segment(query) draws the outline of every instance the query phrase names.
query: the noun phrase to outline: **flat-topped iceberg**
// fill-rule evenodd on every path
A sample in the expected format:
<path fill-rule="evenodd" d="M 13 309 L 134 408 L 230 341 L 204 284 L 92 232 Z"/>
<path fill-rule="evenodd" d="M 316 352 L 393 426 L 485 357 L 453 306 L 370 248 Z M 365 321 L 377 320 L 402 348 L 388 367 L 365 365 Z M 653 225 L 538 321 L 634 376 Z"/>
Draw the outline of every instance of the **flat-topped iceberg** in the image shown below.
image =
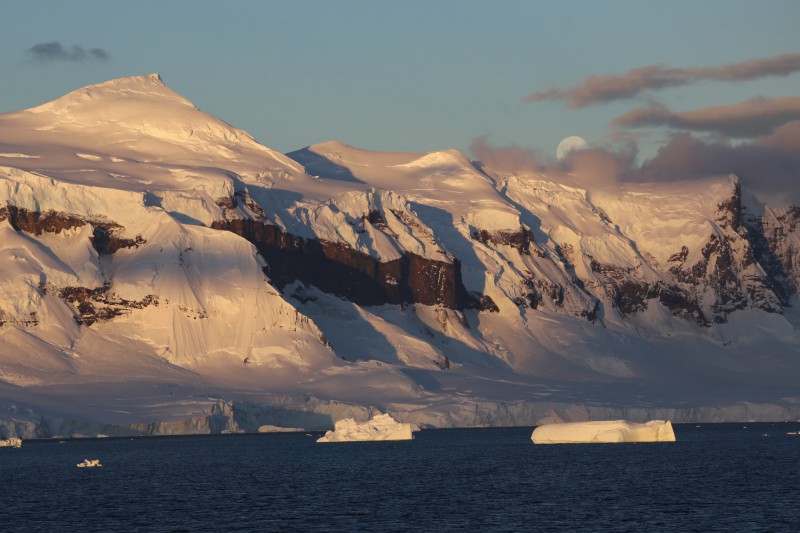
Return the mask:
<path fill-rule="evenodd" d="M 644 423 L 635 423 L 621 420 L 613 421 L 597 421 L 566 423 L 546 424 L 535 428 L 530 439 L 536 444 L 589 443 L 657 442 L 672 442 L 676 440 L 671 421 L 655 420 Z"/>
<path fill-rule="evenodd" d="M 336 421 L 334 431 L 327 431 L 325 435 L 319 438 L 316 442 L 341 442 L 364 441 L 382 441 L 413 440 L 413 431 L 417 428 L 411 424 L 398 422 L 388 414 L 381 414 L 364 423 L 358 423 L 355 419 L 349 418 Z"/>

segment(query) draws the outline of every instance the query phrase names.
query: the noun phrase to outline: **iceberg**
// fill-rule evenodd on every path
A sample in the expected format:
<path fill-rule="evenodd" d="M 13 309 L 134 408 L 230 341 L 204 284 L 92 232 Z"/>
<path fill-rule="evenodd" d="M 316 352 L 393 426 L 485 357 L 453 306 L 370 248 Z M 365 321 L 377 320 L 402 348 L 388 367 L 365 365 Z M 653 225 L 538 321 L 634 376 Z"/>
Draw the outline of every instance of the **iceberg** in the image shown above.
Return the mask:
<path fill-rule="evenodd" d="M 546 424 L 535 428 L 530 439 L 536 444 L 589 443 L 657 442 L 672 442 L 676 440 L 671 421 L 655 420 L 644 423 L 635 423 L 622 420 L 598 421 Z"/>
<path fill-rule="evenodd" d="M 365 441 L 382 441 L 413 440 L 413 433 L 417 428 L 413 424 L 397 422 L 388 414 L 381 414 L 364 423 L 358 423 L 354 418 L 348 418 L 336 421 L 334 431 L 328 431 L 321 437 L 316 442 L 342 442 Z"/>
<path fill-rule="evenodd" d="M 79 468 L 87 468 L 102 467 L 102 463 L 101 465 L 99 459 L 86 459 L 82 462 L 75 465 Z"/>
<path fill-rule="evenodd" d="M 0 447 L 9 447 L 20 448 L 22 444 L 22 440 L 18 438 L 13 437 L 6 439 L 0 439 Z"/>
<path fill-rule="evenodd" d="M 277 433 L 300 432 L 305 432 L 304 428 L 290 427 L 279 426 L 271 425 L 262 425 L 257 428 L 257 433 Z"/>

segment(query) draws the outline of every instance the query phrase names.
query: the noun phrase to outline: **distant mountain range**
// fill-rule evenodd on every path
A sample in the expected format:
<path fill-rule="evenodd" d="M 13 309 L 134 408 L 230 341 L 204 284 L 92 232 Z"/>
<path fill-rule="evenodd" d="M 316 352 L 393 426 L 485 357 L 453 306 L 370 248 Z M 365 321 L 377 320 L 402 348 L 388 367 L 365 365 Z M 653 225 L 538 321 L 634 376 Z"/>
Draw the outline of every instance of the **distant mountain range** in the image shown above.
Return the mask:
<path fill-rule="evenodd" d="M 565 184 L 557 175 L 500 173 L 455 150 L 415 153 L 372 152 L 331 141 L 283 155 L 257 143 L 251 136 L 197 109 L 154 75 L 118 79 L 84 88 L 35 108 L 0 116 L 0 436 L 32 436 L 250 431 L 272 427 L 319 429 L 346 415 L 363 420 L 379 410 L 424 427 L 531 424 L 540 419 L 667 418 L 676 421 L 779 420 L 800 418 L 800 314 L 797 309 L 800 274 L 800 207 L 770 208 L 749 195 L 734 175 L 665 184 L 630 184 L 589 191 Z"/>

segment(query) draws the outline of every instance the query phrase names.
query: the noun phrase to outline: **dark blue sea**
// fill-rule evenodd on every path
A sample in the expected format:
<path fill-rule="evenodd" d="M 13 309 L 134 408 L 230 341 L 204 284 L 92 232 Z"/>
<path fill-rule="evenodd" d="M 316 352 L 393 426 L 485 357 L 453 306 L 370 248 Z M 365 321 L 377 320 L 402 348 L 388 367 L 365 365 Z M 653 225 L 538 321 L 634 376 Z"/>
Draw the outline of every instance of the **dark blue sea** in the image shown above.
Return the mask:
<path fill-rule="evenodd" d="M 676 425 L 677 443 L 586 445 L 534 445 L 530 440 L 531 428 L 428 430 L 417 433 L 415 441 L 397 442 L 315 444 L 318 433 L 168 437 L 157 438 L 26 441 L 21 449 L 0 448 L 0 531 L 45 531 L 569 531 L 800 531 L 800 437 L 786 434 L 800 429 L 800 423 L 760 424 Z M 75 468 L 83 458 L 101 458 L 103 468 Z"/>

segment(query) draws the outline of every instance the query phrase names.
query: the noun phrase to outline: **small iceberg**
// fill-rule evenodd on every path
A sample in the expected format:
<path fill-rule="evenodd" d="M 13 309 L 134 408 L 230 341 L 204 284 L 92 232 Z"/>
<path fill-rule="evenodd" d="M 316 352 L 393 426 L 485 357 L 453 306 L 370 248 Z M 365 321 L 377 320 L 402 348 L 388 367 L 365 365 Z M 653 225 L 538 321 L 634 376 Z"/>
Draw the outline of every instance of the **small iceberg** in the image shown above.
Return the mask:
<path fill-rule="evenodd" d="M 269 425 L 262 425 L 257 428 L 258 433 L 278 433 L 299 432 L 303 432 L 306 430 L 303 428 L 288 427 Z"/>
<path fill-rule="evenodd" d="M 672 442 L 676 441 L 671 421 L 655 420 L 644 423 L 635 423 L 621 420 L 613 421 L 600 421 L 548 424 L 535 428 L 530 439 L 536 444 L 593 443 L 657 442 Z"/>
<path fill-rule="evenodd" d="M 99 459 L 84 459 L 84 461 L 75 465 L 79 468 L 85 468 L 102 467 L 102 463 L 101 465 Z"/>
<path fill-rule="evenodd" d="M 388 413 L 376 416 L 364 423 L 359 423 L 351 418 L 336 421 L 334 431 L 328 431 L 321 437 L 315 442 L 343 442 L 366 441 L 385 441 L 412 440 L 414 431 L 419 429 L 413 424 L 397 422 Z"/>
<path fill-rule="evenodd" d="M 0 439 L 0 447 L 9 447 L 20 448 L 22 444 L 22 440 L 15 437 L 11 437 L 7 439 Z"/>

